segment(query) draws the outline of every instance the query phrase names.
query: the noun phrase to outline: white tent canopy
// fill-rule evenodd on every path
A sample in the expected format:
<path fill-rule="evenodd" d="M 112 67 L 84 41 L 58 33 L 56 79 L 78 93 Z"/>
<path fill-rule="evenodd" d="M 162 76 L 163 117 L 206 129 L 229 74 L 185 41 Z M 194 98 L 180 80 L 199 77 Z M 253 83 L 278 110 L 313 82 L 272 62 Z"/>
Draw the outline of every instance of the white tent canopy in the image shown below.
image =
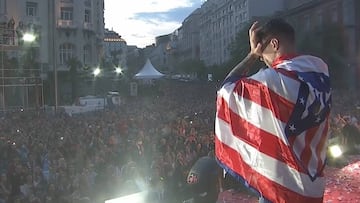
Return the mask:
<path fill-rule="evenodd" d="M 150 60 L 148 58 L 145 64 L 141 70 L 133 77 L 136 79 L 156 79 L 160 78 L 164 76 L 164 74 L 160 72 L 152 65 Z"/>

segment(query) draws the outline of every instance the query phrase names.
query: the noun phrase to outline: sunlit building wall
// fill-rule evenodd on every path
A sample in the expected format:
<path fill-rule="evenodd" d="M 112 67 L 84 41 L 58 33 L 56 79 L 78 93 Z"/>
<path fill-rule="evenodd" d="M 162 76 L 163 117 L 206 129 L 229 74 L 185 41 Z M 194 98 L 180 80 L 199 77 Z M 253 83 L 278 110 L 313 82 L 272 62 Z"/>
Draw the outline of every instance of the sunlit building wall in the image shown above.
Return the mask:
<path fill-rule="evenodd" d="M 37 1 L 13 0 L 0 0 L 0 34 L 1 56 L 1 80 L 0 101 L 1 111 L 11 111 L 16 109 L 31 108 L 38 108 L 44 104 L 43 93 L 43 80 L 47 79 L 46 74 L 42 74 L 48 69 L 49 59 L 49 51 L 47 48 L 49 44 L 48 39 L 48 28 L 49 20 L 47 10 L 48 6 L 47 2 L 41 4 Z M 24 42 L 23 36 L 30 35 L 32 39 Z"/>
<path fill-rule="evenodd" d="M 106 29 L 104 35 L 104 46 L 105 60 L 112 63 L 116 66 L 123 68 L 121 69 L 126 69 L 127 44 L 125 40 L 117 33 L 114 31 Z"/>
<path fill-rule="evenodd" d="M 0 0 L 0 18 L 1 22 L 7 22 L 13 18 L 15 25 L 17 31 L 22 31 L 33 30 L 37 36 L 38 40 L 37 46 L 39 46 L 39 62 L 45 66 L 52 67 L 54 55 L 57 67 L 59 71 L 67 71 L 66 63 L 68 59 L 75 58 L 85 65 L 93 65 L 98 64 L 102 51 L 104 31 L 104 0 L 51 0 L 47 1 L 33 0 Z M 53 52 L 55 49 L 55 55 Z"/>
<path fill-rule="evenodd" d="M 104 0 L 49 0 L 45 1 L 35 0 L 0 0 L 0 22 L 7 25 L 13 24 L 14 30 L 14 43 L 20 43 L 17 50 L 13 55 L 21 56 L 21 54 L 24 50 L 24 46 L 31 46 L 34 53 L 32 58 L 38 65 L 41 70 L 45 73 L 43 78 L 46 80 L 54 76 L 54 70 L 60 74 L 69 72 L 69 59 L 74 59 L 84 67 L 94 67 L 98 65 L 103 54 L 104 20 Z M 25 44 L 20 40 L 25 32 L 30 32 L 36 35 L 36 40 L 30 44 Z M 48 88 L 49 93 L 54 92 L 54 87 L 49 86 L 54 84 L 49 81 Z M 64 83 L 58 86 L 58 90 L 70 85 Z"/>
<path fill-rule="evenodd" d="M 0 0 L 0 23 L 4 25 L 3 28 L 8 29 L 7 31 L 1 33 L 2 38 L 4 39 L 3 43 L 9 45 L 9 46 L 14 45 L 18 48 L 15 51 L 19 52 L 24 51 L 25 47 L 22 47 L 23 44 L 21 39 L 24 33 L 28 32 L 36 36 L 36 41 L 32 42 L 31 47 L 38 47 L 35 61 L 36 60 L 43 65 L 49 64 L 49 52 L 48 48 L 49 42 L 49 37 L 48 39 L 49 32 L 48 28 L 50 22 L 48 16 L 48 2 L 40 3 L 37 1 L 15 0 Z M 10 35 L 6 33 L 11 33 L 11 40 L 8 38 Z M 9 39 L 6 43 L 5 38 Z"/>
<path fill-rule="evenodd" d="M 200 42 L 199 38 L 200 34 L 200 29 L 199 25 L 200 21 L 201 11 L 200 9 L 197 9 L 194 11 L 188 16 L 185 19 L 182 23 L 181 29 L 178 29 L 178 32 L 176 50 L 177 60 L 179 63 L 183 61 L 190 60 L 199 60 L 200 58 Z"/>
<path fill-rule="evenodd" d="M 61 70 L 68 71 L 67 61 L 71 58 L 77 58 L 84 66 L 94 66 L 98 65 L 103 54 L 104 22 L 104 0 L 55 0 L 54 11 L 52 13 L 53 8 L 49 7 L 49 17 L 55 21 L 55 27 L 49 27 L 49 29 L 54 29 L 55 33 L 55 42 L 54 44 L 56 52 L 56 63 L 59 71 L 63 71 Z"/>
<path fill-rule="evenodd" d="M 278 0 L 265 1 L 259 0 L 208 0 L 201 5 L 200 30 L 200 59 L 204 61 L 206 65 L 219 65 L 227 62 L 230 58 L 229 46 L 235 39 L 236 34 L 243 28 L 246 23 L 250 21 L 254 17 L 269 16 L 278 11 L 282 11 L 284 8 L 284 0 Z"/>
<path fill-rule="evenodd" d="M 169 55 L 167 51 L 167 46 L 170 41 L 171 37 L 171 33 L 166 35 L 162 35 L 155 38 L 155 44 L 154 44 L 148 48 L 148 54 L 146 48 L 145 51 L 145 57 L 149 59 L 154 67 L 158 70 L 161 71 L 167 71 L 171 68 L 169 62 Z"/>

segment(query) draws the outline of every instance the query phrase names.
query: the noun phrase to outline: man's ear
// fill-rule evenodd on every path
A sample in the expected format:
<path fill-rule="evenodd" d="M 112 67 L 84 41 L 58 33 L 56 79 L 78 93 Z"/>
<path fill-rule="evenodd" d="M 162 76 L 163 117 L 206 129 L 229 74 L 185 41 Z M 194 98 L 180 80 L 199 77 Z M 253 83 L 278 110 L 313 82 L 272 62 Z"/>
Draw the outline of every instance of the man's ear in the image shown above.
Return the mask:
<path fill-rule="evenodd" d="M 279 49 L 279 40 L 275 38 L 273 38 L 270 43 L 271 43 L 271 47 L 272 46 L 274 50 L 278 51 Z"/>

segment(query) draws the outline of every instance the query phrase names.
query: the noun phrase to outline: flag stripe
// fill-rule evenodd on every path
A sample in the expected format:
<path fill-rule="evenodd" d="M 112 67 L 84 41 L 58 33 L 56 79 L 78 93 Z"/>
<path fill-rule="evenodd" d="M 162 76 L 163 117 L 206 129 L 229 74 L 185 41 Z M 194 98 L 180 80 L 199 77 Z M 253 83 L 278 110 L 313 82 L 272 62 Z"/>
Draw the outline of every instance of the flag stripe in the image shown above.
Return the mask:
<path fill-rule="evenodd" d="M 272 111 L 275 117 L 283 122 L 287 122 L 291 114 L 294 107 L 294 103 L 289 102 L 288 100 L 267 87 L 263 84 L 255 80 L 251 79 L 243 79 L 241 85 L 237 85 L 237 87 L 234 91 L 235 94 L 240 95 L 244 98 L 258 104 L 259 105 Z"/>
<path fill-rule="evenodd" d="M 227 112 L 229 114 L 227 116 L 231 115 L 230 112 L 231 111 L 237 114 L 238 116 L 260 129 L 278 137 L 284 144 L 288 145 L 288 141 L 283 134 L 283 129 L 285 128 L 286 124 L 282 122 L 273 116 L 273 112 L 271 110 L 264 108 L 257 104 L 249 100 L 239 97 L 235 98 L 234 95 L 230 96 L 231 95 L 224 95 L 223 93 L 223 97 L 218 97 L 218 100 L 220 100 L 217 105 L 219 110 L 224 111 L 219 114 L 221 117 L 223 113 Z M 227 121 L 231 121 L 231 117 L 228 117 Z M 257 116 L 261 113 L 261 117 Z M 240 99 L 243 102 L 239 102 Z M 225 105 L 222 108 L 221 105 Z M 224 119 L 227 117 L 223 117 Z"/>
<path fill-rule="evenodd" d="M 324 123 L 324 130 L 322 134 L 321 138 L 316 148 L 316 154 L 318 158 L 318 171 L 322 171 L 323 167 L 324 167 L 326 154 L 326 150 L 322 150 L 325 148 L 326 141 L 328 137 L 328 131 L 329 127 L 328 122 L 328 117 Z"/>
<path fill-rule="evenodd" d="M 317 148 L 320 143 L 321 145 L 321 141 L 324 135 L 324 128 L 325 128 L 327 124 L 328 123 L 325 122 L 321 123 L 317 130 L 316 135 L 312 141 L 310 145 L 312 146 L 311 151 L 311 155 L 310 160 L 308 164 L 308 169 L 310 173 L 310 175 L 315 176 L 320 173 L 322 173 L 322 170 L 317 170 L 319 169 L 319 165 L 320 163 L 320 167 L 323 167 L 325 163 L 323 162 L 319 163 L 319 160 L 323 160 L 321 156 L 317 156 Z M 325 134 L 326 138 L 327 136 L 327 134 Z"/>
<path fill-rule="evenodd" d="M 243 119 L 236 114 L 232 111 L 228 111 L 229 107 L 228 109 L 226 102 L 223 102 L 224 108 L 219 109 L 217 117 L 228 124 L 232 123 L 236 123 L 236 125 L 231 125 L 231 129 L 235 136 L 250 145 L 255 146 L 260 146 L 259 151 L 272 157 L 276 158 L 281 161 L 287 164 L 291 167 L 299 171 L 306 173 L 298 164 L 295 159 L 293 154 L 285 143 L 275 135 L 267 132 L 255 126 L 249 122 Z M 279 154 L 278 151 L 279 148 L 283 149 L 283 153 Z"/>
<path fill-rule="evenodd" d="M 227 166 L 231 170 L 245 179 L 252 187 L 260 189 L 260 193 L 266 192 L 266 198 L 274 202 L 286 202 L 287 199 L 291 199 L 293 203 L 298 203 L 309 202 L 318 203 L 322 202 L 323 196 L 323 192 L 318 189 L 323 187 L 324 181 L 322 178 L 316 179 L 316 183 L 309 184 L 313 187 L 297 188 L 298 184 L 295 181 L 306 182 L 310 181 L 310 178 L 305 174 L 301 176 L 296 171 L 292 171 L 284 165 L 279 164 L 275 159 L 272 163 L 268 161 L 263 164 L 267 164 L 265 168 L 255 167 L 249 166 L 250 160 L 246 160 L 243 156 L 239 156 L 239 151 L 234 150 L 234 148 L 227 145 L 217 137 L 215 138 L 216 146 L 216 154 L 220 162 Z M 274 167 L 274 172 L 267 169 L 270 165 Z M 291 179 L 286 177 L 295 176 L 300 179 Z M 237 157 L 239 158 L 229 160 L 228 157 Z M 286 175 L 291 172 L 291 176 Z M 249 149 L 250 153 L 251 149 Z"/>
<path fill-rule="evenodd" d="M 312 148 L 311 150 L 312 145 L 310 145 L 314 138 L 318 129 L 318 126 L 316 126 L 306 131 L 305 136 L 305 146 L 301 153 L 300 158 L 304 166 L 309 166 L 309 163 L 312 156 Z"/>
<path fill-rule="evenodd" d="M 295 138 L 294 141 L 293 146 L 292 144 L 291 148 L 296 156 L 297 157 L 299 158 L 301 156 L 301 152 L 304 150 L 305 146 L 305 133 L 307 132 L 304 132 L 299 135 L 295 136 L 290 136 L 290 138 Z"/>
<path fill-rule="evenodd" d="M 279 74 L 279 71 L 275 70 L 271 68 L 267 68 L 248 78 L 254 80 L 263 85 L 272 91 L 276 94 L 294 104 L 296 103 L 298 95 L 298 92 L 300 85 L 298 81 L 294 79 L 283 74 Z M 285 85 L 288 88 L 284 88 Z"/>
<path fill-rule="evenodd" d="M 284 69 L 288 71 L 292 71 L 311 72 L 315 72 L 323 74 L 327 76 L 329 76 L 327 65 L 320 59 L 316 57 L 308 55 L 302 55 L 292 59 L 291 61 L 284 61 L 276 66 L 276 68 L 279 68 Z"/>
<path fill-rule="evenodd" d="M 321 197 L 323 191 L 319 192 L 317 187 L 321 186 L 318 184 L 323 184 L 324 178 L 320 177 L 313 182 L 308 175 L 300 172 L 290 167 L 284 163 L 259 151 L 255 148 L 242 140 L 235 137 L 232 133 L 231 128 L 228 123 L 224 122 L 220 119 L 216 119 L 216 125 L 218 130 L 215 132 L 217 139 L 237 152 L 239 158 L 241 158 L 247 165 L 252 167 L 256 171 L 262 174 L 269 179 L 282 185 L 285 186 L 291 190 L 303 195 L 307 195 L 313 197 Z M 285 177 L 292 177 L 287 179 L 279 179 L 279 175 Z M 305 188 L 299 188 L 303 186 L 297 184 L 300 182 L 307 186 Z M 237 168 L 237 165 L 233 163 L 225 163 L 227 164 L 234 165 L 233 168 Z M 255 155 L 257 157 L 256 161 L 250 157 Z M 232 159 L 233 162 L 235 159 Z"/>

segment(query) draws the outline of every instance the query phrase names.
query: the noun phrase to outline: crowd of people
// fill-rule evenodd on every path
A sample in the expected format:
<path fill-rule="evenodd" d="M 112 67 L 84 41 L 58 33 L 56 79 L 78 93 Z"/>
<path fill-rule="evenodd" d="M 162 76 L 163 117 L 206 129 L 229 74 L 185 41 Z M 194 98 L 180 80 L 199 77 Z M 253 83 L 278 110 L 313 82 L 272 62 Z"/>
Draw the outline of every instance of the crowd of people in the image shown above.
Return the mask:
<path fill-rule="evenodd" d="M 346 91 L 337 91 L 335 90 L 333 94 L 333 109 L 330 124 L 331 132 L 330 130 L 331 135 L 330 139 L 336 138 L 346 149 L 347 154 L 359 154 L 360 138 L 360 100 L 359 95 L 353 94 Z"/>
<path fill-rule="evenodd" d="M 127 98 L 121 106 L 115 109 L 107 109 L 100 111 L 70 116 L 59 113 L 54 115 L 43 112 L 15 112 L 7 115 L 0 120 L 0 203 L 43 203 L 56 203 L 99 202 L 129 194 L 136 191 L 147 190 L 152 191 L 150 198 L 154 199 L 158 202 L 180 202 L 184 194 L 180 191 L 185 191 L 188 172 L 197 159 L 210 153 L 214 148 L 214 124 L 216 92 L 218 84 L 212 83 L 184 83 L 167 81 L 158 86 L 161 93 L 152 96 Z M 334 114 L 334 122 L 337 126 L 341 125 L 336 115 L 341 114 L 341 119 L 350 112 L 352 117 L 359 118 L 359 110 L 355 107 L 351 112 L 339 111 Z M 351 119 L 355 124 L 360 122 Z"/>
<path fill-rule="evenodd" d="M 76 115 L 37 113 L 21 111 L 6 115 L 0 122 L 0 172 L 1 176 L 0 185 L 0 202 L 44 202 L 48 203 L 53 202 L 69 203 L 76 202 L 100 202 L 127 194 L 137 190 L 148 189 L 155 192 L 153 198 L 162 199 L 175 199 L 181 189 L 186 183 L 187 172 L 198 157 L 206 155 L 214 148 L 214 142 L 213 123 L 215 111 L 215 99 L 216 95 L 215 86 L 211 84 L 198 84 L 176 83 L 171 85 L 163 85 L 159 87 L 161 94 L 152 96 L 129 98 L 119 108 Z"/>

